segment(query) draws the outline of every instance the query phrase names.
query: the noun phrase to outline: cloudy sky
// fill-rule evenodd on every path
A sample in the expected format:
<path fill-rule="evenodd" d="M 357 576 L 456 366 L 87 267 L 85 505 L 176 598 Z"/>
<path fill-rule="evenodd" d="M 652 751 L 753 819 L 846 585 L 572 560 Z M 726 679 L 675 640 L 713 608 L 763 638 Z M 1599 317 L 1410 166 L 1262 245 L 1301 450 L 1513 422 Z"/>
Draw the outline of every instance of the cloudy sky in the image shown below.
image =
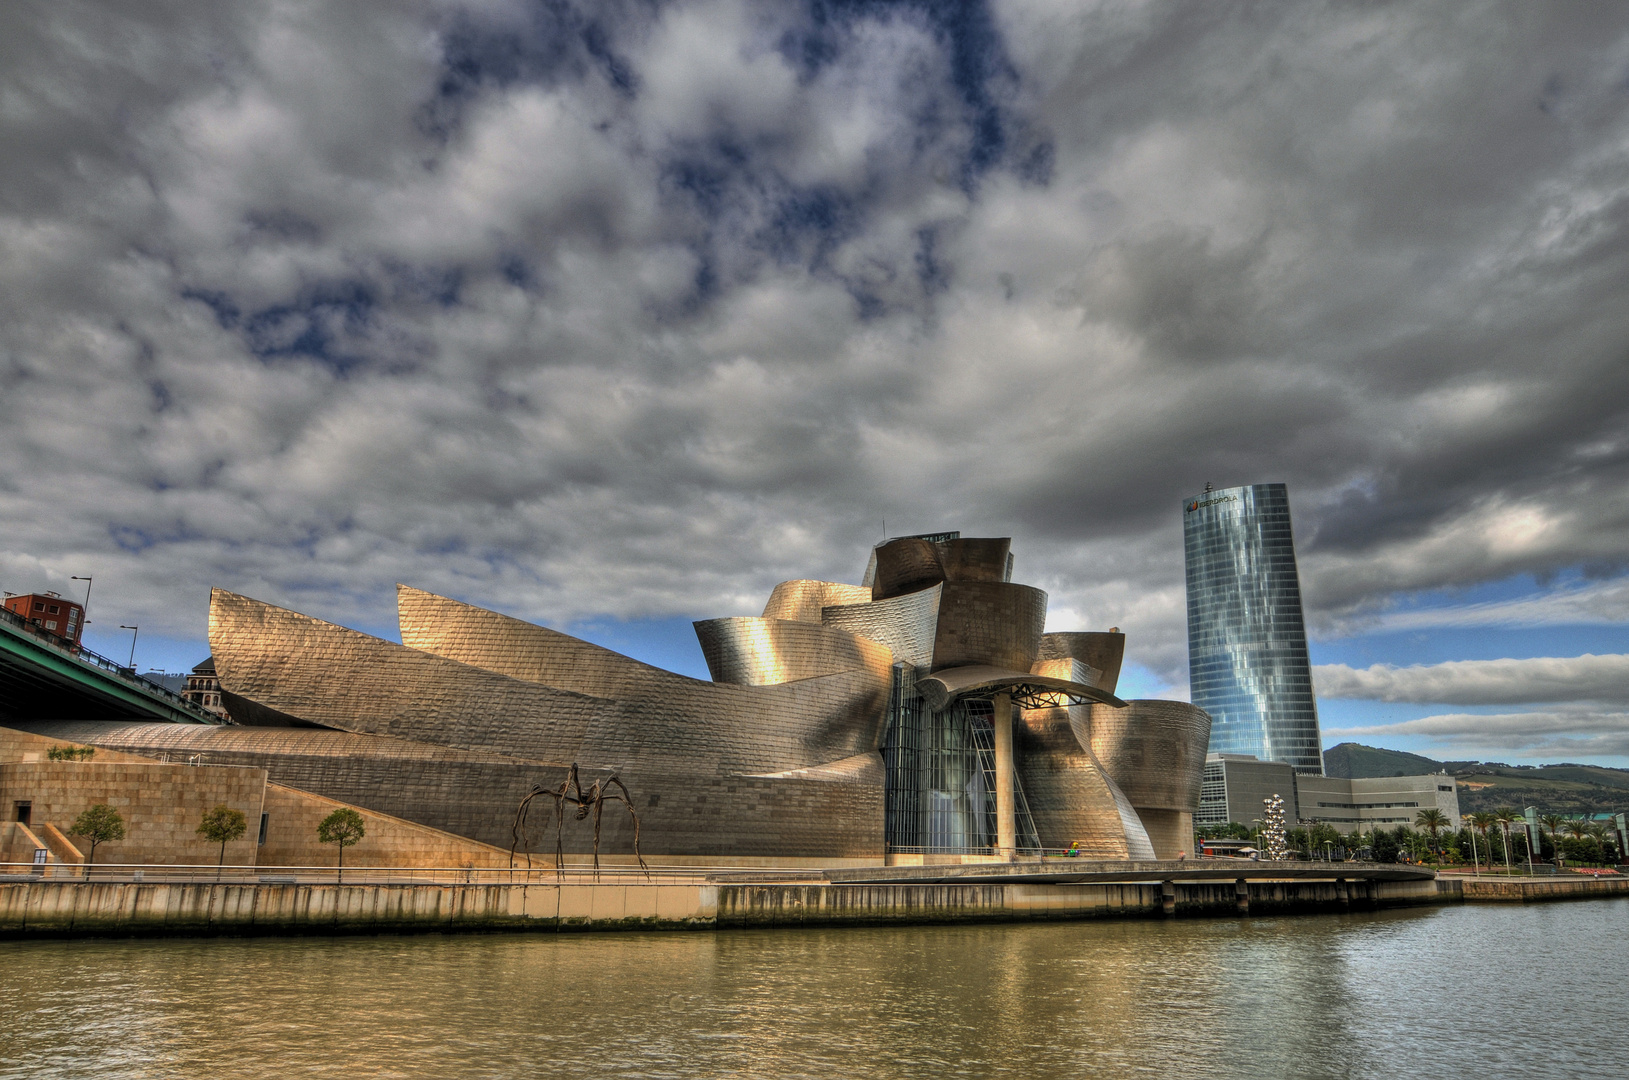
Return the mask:
<path fill-rule="evenodd" d="M 139 624 L 138 665 L 176 669 L 202 658 L 211 584 L 390 636 L 398 580 L 561 627 L 699 675 L 688 619 L 755 612 L 781 578 L 856 580 L 881 535 L 944 529 L 1014 537 L 1018 577 L 1050 590 L 1053 629 L 1124 627 L 1134 694 L 1186 695 L 1180 502 L 1208 482 L 1289 484 L 1327 735 L 1452 757 L 1629 762 L 1629 4 L 678 2 L 21 3 L 0 6 L 0 583 L 12 592 L 94 586 L 88 644 L 121 657 Z"/>

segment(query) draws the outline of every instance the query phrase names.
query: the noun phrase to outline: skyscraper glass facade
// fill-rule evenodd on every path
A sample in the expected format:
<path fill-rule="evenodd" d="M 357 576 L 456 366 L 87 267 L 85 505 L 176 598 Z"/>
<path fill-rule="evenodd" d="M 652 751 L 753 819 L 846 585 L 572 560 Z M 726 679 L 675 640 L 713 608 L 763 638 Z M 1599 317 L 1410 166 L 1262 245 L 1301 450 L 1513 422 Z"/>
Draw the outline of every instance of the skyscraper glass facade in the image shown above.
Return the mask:
<path fill-rule="evenodd" d="M 1322 773 L 1321 741 L 1308 654 L 1286 488 L 1284 484 L 1262 484 L 1205 492 L 1183 502 L 1191 695 L 1193 703 L 1211 714 L 1210 753 L 1252 754 L 1262 760 L 1290 763 L 1299 773 Z"/>

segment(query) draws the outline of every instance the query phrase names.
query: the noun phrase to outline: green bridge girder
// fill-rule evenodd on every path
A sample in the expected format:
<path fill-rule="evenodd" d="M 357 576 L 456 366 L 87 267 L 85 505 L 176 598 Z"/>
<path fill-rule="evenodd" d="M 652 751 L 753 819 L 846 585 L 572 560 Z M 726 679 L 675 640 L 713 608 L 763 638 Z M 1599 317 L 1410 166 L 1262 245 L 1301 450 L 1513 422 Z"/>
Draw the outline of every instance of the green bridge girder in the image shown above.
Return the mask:
<path fill-rule="evenodd" d="M 0 714 L 39 719 L 115 719 L 146 718 L 177 723 L 216 724 L 219 718 L 175 694 L 124 669 L 108 668 L 74 655 L 73 651 L 46 640 L 25 625 L 15 625 L 12 619 L 0 617 Z"/>

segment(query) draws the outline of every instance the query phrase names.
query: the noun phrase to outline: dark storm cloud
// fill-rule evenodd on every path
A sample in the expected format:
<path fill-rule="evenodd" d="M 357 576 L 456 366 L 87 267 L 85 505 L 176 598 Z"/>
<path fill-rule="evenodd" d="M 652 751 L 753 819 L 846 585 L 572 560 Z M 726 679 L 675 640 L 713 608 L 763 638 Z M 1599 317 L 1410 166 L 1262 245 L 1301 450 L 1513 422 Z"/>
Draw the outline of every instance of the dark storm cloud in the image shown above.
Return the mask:
<path fill-rule="evenodd" d="M 0 16 L 0 516 L 0 575 L 8 588 L 57 587 L 93 567 L 106 599 L 175 634 L 198 635 L 210 583 L 350 621 L 389 622 L 390 583 L 403 580 L 527 616 L 752 612 L 783 576 L 856 578 L 876 533 L 944 528 L 1016 536 L 1020 576 L 1051 589 L 1057 621 L 1127 628 L 1136 658 L 1181 682 L 1180 500 L 1206 483 L 1289 482 L 1314 623 L 1382 617 L 1395 594 L 1575 568 L 1605 580 L 1624 570 L 1629 509 L 1629 15 L 1620 5 L 849 3 L 359 3 L 254 5 L 9 5 Z"/>

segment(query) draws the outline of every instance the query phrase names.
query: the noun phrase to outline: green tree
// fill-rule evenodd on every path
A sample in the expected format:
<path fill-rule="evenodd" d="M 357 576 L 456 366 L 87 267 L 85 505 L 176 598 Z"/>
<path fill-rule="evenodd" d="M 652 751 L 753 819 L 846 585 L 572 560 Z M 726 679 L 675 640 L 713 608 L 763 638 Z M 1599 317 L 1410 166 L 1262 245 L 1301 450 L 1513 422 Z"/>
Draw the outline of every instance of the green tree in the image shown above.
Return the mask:
<path fill-rule="evenodd" d="M 226 843 L 243 838 L 247 829 L 247 819 L 242 811 L 219 804 L 204 814 L 196 831 L 198 836 L 220 845 L 218 864 L 218 878 L 224 862 L 224 848 Z"/>
<path fill-rule="evenodd" d="M 342 879 L 344 849 L 360 841 L 365 836 L 365 827 L 364 818 L 355 810 L 347 807 L 343 807 L 334 811 L 319 823 L 316 836 L 321 843 L 335 843 L 339 849 L 339 873 Z"/>
<path fill-rule="evenodd" d="M 1398 837 L 1392 833 L 1376 829 L 1371 838 L 1371 849 L 1373 861 L 1380 863 L 1394 863 L 1401 848 Z"/>
<path fill-rule="evenodd" d="M 1538 820 L 1549 833 L 1552 847 L 1559 855 L 1559 844 L 1560 834 L 1566 820 L 1562 815 L 1551 813 L 1540 816 Z"/>
<path fill-rule="evenodd" d="M 1433 848 L 1436 849 L 1439 832 L 1450 824 L 1449 819 L 1440 809 L 1433 807 L 1420 810 L 1416 816 L 1416 825 L 1430 834 Z"/>
<path fill-rule="evenodd" d="M 108 804 L 100 803 L 89 808 L 77 817 L 69 831 L 90 841 L 90 847 L 86 867 L 86 874 L 94 863 L 96 848 L 100 843 L 125 839 L 126 833 L 125 823 L 121 815 Z"/>

